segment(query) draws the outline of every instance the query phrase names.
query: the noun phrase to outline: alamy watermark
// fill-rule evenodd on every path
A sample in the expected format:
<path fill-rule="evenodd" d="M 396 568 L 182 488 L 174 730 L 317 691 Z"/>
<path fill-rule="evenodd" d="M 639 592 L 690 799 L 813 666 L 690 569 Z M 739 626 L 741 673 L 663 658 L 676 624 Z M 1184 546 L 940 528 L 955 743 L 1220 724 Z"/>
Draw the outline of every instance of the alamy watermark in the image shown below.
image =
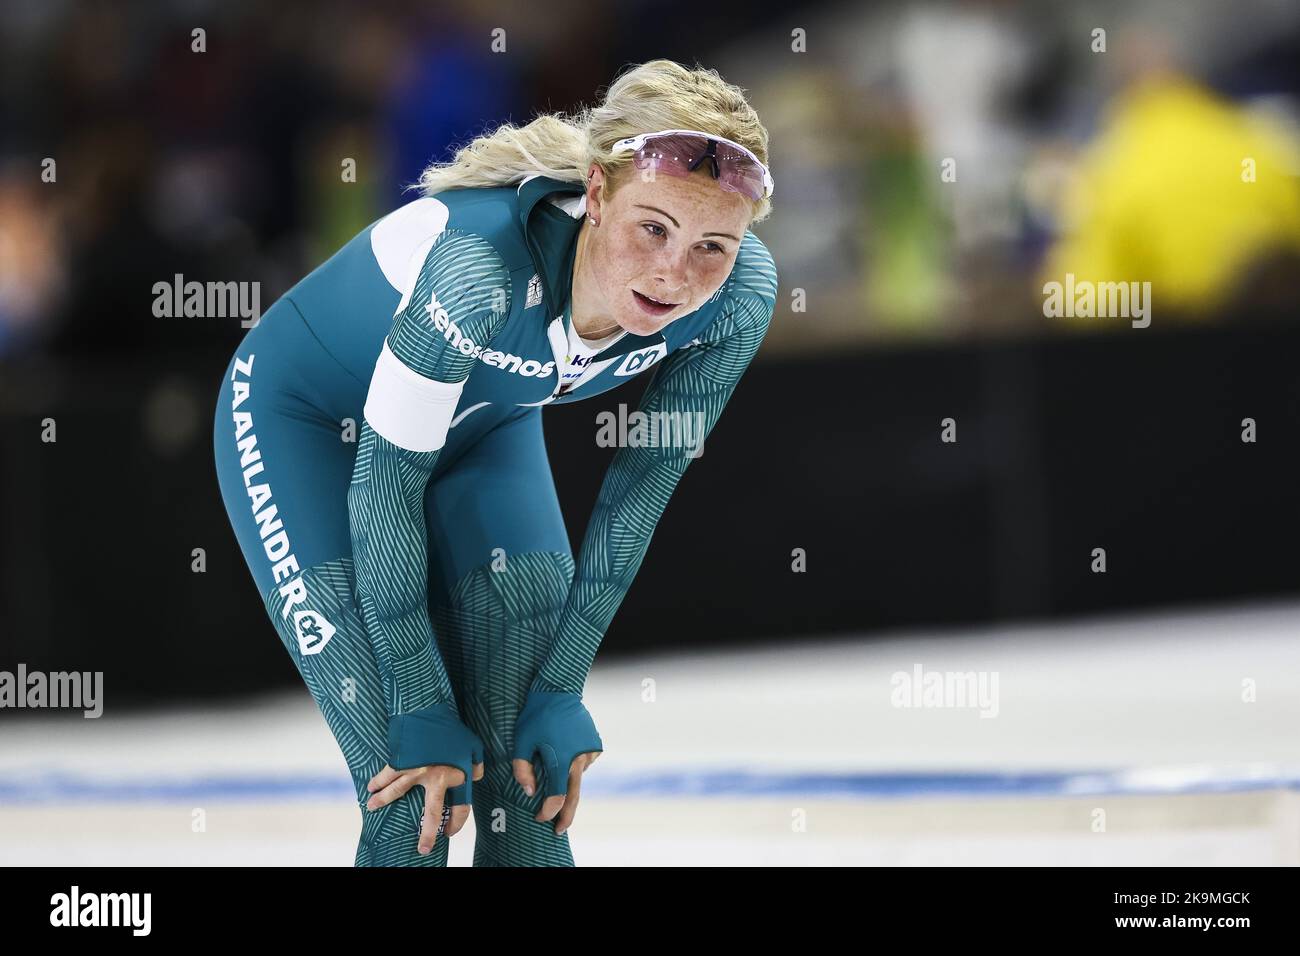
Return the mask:
<path fill-rule="evenodd" d="M 629 413 L 627 403 L 619 403 L 617 413 L 606 409 L 596 415 L 597 430 L 596 441 L 598 447 L 634 447 L 685 448 L 689 457 L 698 458 L 702 453 L 707 427 L 706 415 L 702 412 L 662 411 L 643 412 L 638 410 Z"/>
<path fill-rule="evenodd" d="M 151 910 L 152 894 L 148 892 L 99 893 L 83 892 L 78 885 L 72 885 L 68 893 L 55 893 L 50 899 L 51 909 L 49 920 L 52 927 L 118 927 L 131 928 L 133 936 L 148 936 L 151 931 Z"/>
<path fill-rule="evenodd" d="M 0 670 L 0 708 L 59 708 L 82 709 L 86 718 L 97 718 L 102 715 L 103 705 L 102 693 L 103 672 L 54 672 L 28 671 L 25 664 L 19 663 L 16 672 Z"/>
<path fill-rule="evenodd" d="M 897 671 L 890 677 L 892 706 L 902 708 L 979 708 L 981 718 L 997 717 L 999 710 L 998 695 L 999 675 L 997 671 L 975 671 L 961 672 L 924 670 L 920 663 L 915 663 L 911 672 Z"/>
<path fill-rule="evenodd" d="M 153 316 L 160 318 L 191 317 L 212 318 L 241 317 L 241 327 L 250 328 L 257 325 L 261 316 L 260 281 L 201 282 L 197 281 L 185 281 L 182 274 L 176 273 L 171 283 L 160 281 L 153 285 Z"/>
<path fill-rule="evenodd" d="M 1151 282 L 1106 282 L 1096 283 L 1085 280 L 1077 281 L 1073 273 L 1066 273 L 1064 282 L 1050 281 L 1043 285 L 1044 302 L 1043 313 L 1048 318 L 1075 317 L 1092 318 L 1123 317 L 1132 319 L 1131 326 L 1137 328 L 1147 328 L 1151 321 Z"/>

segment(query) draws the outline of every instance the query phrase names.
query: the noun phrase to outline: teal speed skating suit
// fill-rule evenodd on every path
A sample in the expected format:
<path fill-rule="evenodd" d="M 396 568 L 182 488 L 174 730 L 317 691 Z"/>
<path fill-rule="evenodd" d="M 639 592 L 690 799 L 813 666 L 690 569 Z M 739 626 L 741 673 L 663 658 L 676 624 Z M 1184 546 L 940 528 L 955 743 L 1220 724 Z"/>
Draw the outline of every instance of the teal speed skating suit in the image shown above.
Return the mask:
<path fill-rule="evenodd" d="M 272 621 L 343 751 L 363 813 L 356 865 L 445 865 L 447 838 L 425 857 L 415 850 L 424 803 L 422 786 L 378 811 L 366 811 L 367 781 L 387 763 L 400 767 L 442 762 L 424 745 L 422 716 L 450 706 L 482 742 L 487 773 L 455 802 L 472 802 L 476 828 L 475 865 L 573 865 L 568 836 L 534 820 L 546 792 L 564 792 L 564 780 L 552 780 L 530 799 L 515 782 L 511 766 L 516 722 L 530 694 L 579 697 L 597 648 L 637 570 L 668 499 L 758 349 L 772 317 L 777 275 L 767 247 L 746 231 L 730 276 L 703 306 L 648 337 L 625 333 L 594 355 L 574 360 L 569 293 L 585 197 L 582 185 L 535 175 L 513 187 L 450 190 L 408 203 L 373 223 L 281 297 L 244 336 L 226 370 L 215 408 L 214 449 L 220 488 L 237 538 Z M 543 442 L 541 408 L 598 395 L 644 373 L 652 376 L 637 411 L 696 431 L 692 441 L 624 441 L 614 454 L 574 564 Z"/>

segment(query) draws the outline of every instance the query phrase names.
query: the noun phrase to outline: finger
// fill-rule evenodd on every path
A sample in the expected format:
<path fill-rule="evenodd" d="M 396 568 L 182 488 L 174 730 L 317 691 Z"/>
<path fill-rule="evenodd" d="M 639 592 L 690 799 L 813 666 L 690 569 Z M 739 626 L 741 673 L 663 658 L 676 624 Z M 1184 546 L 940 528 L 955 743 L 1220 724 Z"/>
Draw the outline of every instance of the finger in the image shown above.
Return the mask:
<path fill-rule="evenodd" d="M 451 837 L 460 831 L 468 820 L 470 813 L 470 805 L 459 805 L 451 807 L 451 816 L 445 832 L 446 837 Z"/>
<path fill-rule="evenodd" d="M 418 781 L 418 774 L 411 771 L 404 771 L 389 784 L 371 796 L 366 805 L 368 810 L 375 810 L 387 805 L 402 797 Z"/>
<path fill-rule="evenodd" d="M 418 848 L 418 852 L 423 855 L 432 851 L 439 831 L 443 824 L 443 808 L 445 787 L 442 783 L 427 779 L 424 785 L 426 793 L 425 811 L 422 817 Z"/>
<path fill-rule="evenodd" d="M 374 792 L 381 789 L 386 786 L 399 776 L 403 771 L 394 770 L 392 767 L 386 764 L 383 769 L 374 775 L 368 782 L 367 786 L 368 792 Z"/>
<path fill-rule="evenodd" d="M 579 800 L 582 774 L 587 764 L 584 759 L 585 755 L 581 755 L 572 762 L 568 782 L 568 791 L 562 808 L 555 822 L 555 832 L 557 836 L 563 834 L 571 824 L 576 814 Z"/>
<path fill-rule="evenodd" d="M 444 798 L 444 804 L 452 806 L 467 806 L 472 804 L 472 786 L 466 777 L 465 771 L 450 765 L 436 765 L 431 768 L 438 776 L 439 782 L 446 787 Z"/>
<path fill-rule="evenodd" d="M 536 780 L 532 764 L 530 760 L 515 758 L 512 763 L 514 778 L 527 795 L 531 798 L 536 792 Z"/>
<path fill-rule="evenodd" d="M 564 788 L 561 782 L 569 769 L 561 765 L 560 759 L 553 746 L 543 741 L 538 747 L 538 753 L 541 759 L 544 773 L 544 795 L 548 798 L 556 796 L 564 797 Z"/>
<path fill-rule="evenodd" d="M 429 777 L 444 788 L 463 785 L 466 781 L 465 771 L 453 765 L 445 764 L 437 764 L 424 768 L 430 771 Z"/>
<path fill-rule="evenodd" d="M 539 822 L 545 822 L 553 819 L 563 806 L 566 798 L 564 794 L 544 798 L 541 809 L 534 819 Z"/>

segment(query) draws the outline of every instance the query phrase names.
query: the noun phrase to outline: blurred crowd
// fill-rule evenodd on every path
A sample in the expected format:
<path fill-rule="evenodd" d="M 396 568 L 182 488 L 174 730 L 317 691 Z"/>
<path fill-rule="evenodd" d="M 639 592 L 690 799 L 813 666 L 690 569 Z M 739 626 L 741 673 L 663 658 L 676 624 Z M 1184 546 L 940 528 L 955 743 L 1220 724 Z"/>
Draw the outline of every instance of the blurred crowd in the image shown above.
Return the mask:
<path fill-rule="evenodd" d="M 0 358 L 35 351 L 89 353 L 146 347 L 181 348 L 231 339 L 240 330 L 225 321 L 159 321 L 152 316 L 153 286 L 181 274 L 188 280 L 261 282 L 263 308 L 366 224 L 413 195 L 404 191 L 430 159 L 449 159 L 457 145 L 506 118 L 518 120 L 549 101 L 557 108 L 590 93 L 613 69 L 600 58 L 563 63 L 554 56 L 562 42 L 588 42 L 604 18 L 596 11 L 577 21 L 577 3 L 556 3 L 557 22 L 513 16 L 503 3 L 436 2 L 362 3 L 279 1 L 275 3 L 61 2 L 0 6 L 0 122 L 6 134 L 0 144 Z M 496 28 L 504 29 L 505 54 L 489 49 Z M 354 182 L 343 180 L 344 161 L 355 166 Z M 562 38 L 566 12 L 576 23 Z"/>
<path fill-rule="evenodd" d="M 745 16 L 716 16 L 680 3 L 548 4 L 546 10 L 502 2 L 173 3 L 54 2 L 0 4 L 0 360 L 38 353 L 62 354 L 229 343 L 240 333 L 232 320 L 160 320 L 151 315 L 154 283 L 185 279 L 261 282 L 263 308 L 362 227 L 402 201 L 423 165 L 499 122 L 594 102 L 622 65 L 660 56 L 704 63 L 748 90 L 771 135 L 776 209 L 757 231 L 777 257 L 783 295 L 768 344 L 773 351 L 826 348 L 904 337 L 1040 332 L 1102 323 L 1044 317 L 1043 284 L 1070 273 L 1082 280 L 1150 282 L 1159 320 L 1214 321 L 1231 312 L 1294 313 L 1290 279 L 1300 261 L 1300 6 L 1268 0 L 1049 4 L 1004 2 L 816 3 L 791 11 L 770 2 L 745 7 Z M 355 183 L 340 175 L 344 160 L 356 161 Z M 492 51 L 498 29 L 507 51 Z"/>
<path fill-rule="evenodd" d="M 789 348 L 827 349 L 840 343 L 1114 329 L 1112 320 L 1044 316 L 1045 284 L 1072 276 L 1091 282 L 1150 282 L 1157 326 L 1226 321 L 1229 316 L 1294 317 L 1297 297 L 1289 281 L 1300 266 L 1300 22 L 1300 5 L 1248 0 L 1230 4 L 1190 0 L 1052 3 L 938 2 L 852 5 L 823 10 L 807 27 L 816 56 L 771 59 L 755 92 L 773 139 L 777 213 L 767 234 L 788 292 L 795 276 L 809 289 L 809 313 L 775 325 L 770 336 Z M 739 53 L 722 67 L 746 63 Z"/>

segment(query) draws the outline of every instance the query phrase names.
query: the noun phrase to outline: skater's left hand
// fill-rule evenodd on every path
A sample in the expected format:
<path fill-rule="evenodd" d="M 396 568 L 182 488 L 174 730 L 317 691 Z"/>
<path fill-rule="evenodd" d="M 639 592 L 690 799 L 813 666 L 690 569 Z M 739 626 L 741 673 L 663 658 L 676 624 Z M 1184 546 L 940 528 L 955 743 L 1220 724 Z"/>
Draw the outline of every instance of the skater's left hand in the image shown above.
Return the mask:
<path fill-rule="evenodd" d="M 600 756 L 600 752 L 588 752 L 580 755 L 574 759 L 569 768 L 567 793 L 544 798 L 541 811 L 533 818 L 540 823 L 555 818 L 554 832 L 559 835 L 565 832 L 572 823 L 577 810 L 580 794 L 581 775 Z M 516 779 L 530 796 L 535 792 L 536 788 L 531 762 L 517 759 L 513 761 Z"/>
<path fill-rule="evenodd" d="M 533 796 L 538 788 L 532 762 L 534 754 L 540 756 L 544 772 L 545 794 L 541 809 L 535 818 L 539 823 L 554 819 L 554 830 L 557 835 L 564 833 L 572 823 L 578 807 L 582 774 L 598 757 L 603 750 L 603 744 L 591 717 L 577 694 L 531 691 L 516 725 L 514 758 L 512 762 L 515 779 L 529 797 Z"/>

